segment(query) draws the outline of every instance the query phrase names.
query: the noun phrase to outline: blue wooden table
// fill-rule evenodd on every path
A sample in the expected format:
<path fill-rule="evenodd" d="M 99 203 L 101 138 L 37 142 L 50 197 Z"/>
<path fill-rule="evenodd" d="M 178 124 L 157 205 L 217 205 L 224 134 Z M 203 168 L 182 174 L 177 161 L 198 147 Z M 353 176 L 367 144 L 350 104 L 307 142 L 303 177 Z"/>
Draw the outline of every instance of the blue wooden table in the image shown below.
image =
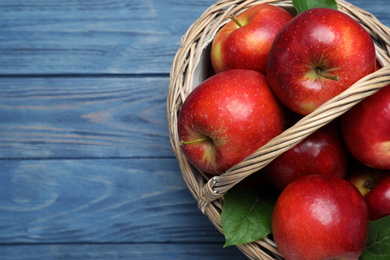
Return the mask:
<path fill-rule="evenodd" d="M 0 259 L 192 259 L 246 259 L 236 247 L 223 248 L 224 238 L 198 209 L 184 182 L 169 143 L 166 113 L 166 101 L 170 68 L 182 36 L 188 28 L 215 0 L 171 1 L 136 0 L 80 0 L 58 1 L 1 0 L 0 5 L 0 241 Z M 386 25 L 390 27 L 390 2 L 386 0 L 351 0 L 350 2 L 373 13 Z"/>

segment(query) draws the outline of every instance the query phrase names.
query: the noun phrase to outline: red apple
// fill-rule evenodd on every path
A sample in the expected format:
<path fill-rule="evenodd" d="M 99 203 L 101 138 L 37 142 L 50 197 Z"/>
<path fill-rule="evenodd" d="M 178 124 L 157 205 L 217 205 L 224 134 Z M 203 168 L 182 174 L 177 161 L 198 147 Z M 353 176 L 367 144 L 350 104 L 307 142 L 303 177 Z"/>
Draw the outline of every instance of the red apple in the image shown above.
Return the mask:
<path fill-rule="evenodd" d="M 305 259 L 318 260 L 333 259 L 354 260 L 358 258 L 363 251 L 367 240 L 369 223 L 367 205 L 364 198 L 354 186 L 347 181 L 338 177 L 321 175 L 310 175 L 298 179 L 289 184 L 281 193 L 276 203 L 272 217 L 272 229 L 275 242 L 280 252 L 285 259 L 290 260 Z"/>
<path fill-rule="evenodd" d="M 314 174 L 330 175 L 342 178 L 346 176 L 349 164 L 349 154 L 346 149 L 339 131 L 338 125 L 332 123 L 321 128 L 307 137 L 295 146 L 282 154 L 264 168 L 264 172 L 269 180 L 278 190 L 282 190 L 291 182 L 303 176 Z"/>
<path fill-rule="evenodd" d="M 361 78 L 373 72 L 375 68 L 375 49 L 373 41 L 367 31 L 353 19 L 340 11 L 327 8 L 312 8 L 297 15 L 281 30 L 275 38 L 268 56 L 267 75 L 271 87 L 277 96 L 288 108 L 301 115 L 307 115 L 328 100 L 339 94 Z"/>
<path fill-rule="evenodd" d="M 390 173 L 389 171 L 381 177 L 375 185 L 370 192 L 366 195 L 366 200 L 369 210 L 370 220 L 374 221 L 387 216 L 390 216 Z"/>
<path fill-rule="evenodd" d="M 227 170 L 247 157 L 271 139 L 283 131 L 284 121 L 283 108 L 272 92 L 264 75 L 256 71 L 236 69 L 216 74 L 203 82 L 190 93 L 181 108 L 178 118 L 178 132 L 183 152 L 189 161 L 200 170 L 210 174 L 217 175 Z"/>
<path fill-rule="evenodd" d="M 356 187 L 364 197 L 371 191 L 376 184 L 380 178 L 383 172 L 384 171 L 372 168 L 371 168 L 361 164 L 357 164 L 356 166 L 352 167 L 346 178 L 347 182 L 348 181 Z"/>
<path fill-rule="evenodd" d="M 390 216 L 390 170 L 381 170 L 368 167 L 364 165 L 358 163 L 348 174 L 346 180 L 353 184 L 360 192 L 365 198 L 369 209 L 370 220 L 374 221 L 383 217 Z"/>
<path fill-rule="evenodd" d="M 353 156 L 362 163 L 370 167 L 381 169 L 390 169 L 390 85 L 381 89 L 376 93 L 366 98 L 356 105 L 342 116 L 342 132 L 345 143 L 347 147 Z"/>
<path fill-rule="evenodd" d="M 256 70 L 260 72 L 265 73 L 267 57 L 275 36 L 287 22 L 291 20 L 293 16 L 285 10 L 280 7 L 267 4 L 261 4 L 249 8 L 240 14 L 235 18 L 222 27 L 213 40 L 211 52 L 211 61 L 214 69 L 217 73 L 232 69 L 247 69 Z"/>

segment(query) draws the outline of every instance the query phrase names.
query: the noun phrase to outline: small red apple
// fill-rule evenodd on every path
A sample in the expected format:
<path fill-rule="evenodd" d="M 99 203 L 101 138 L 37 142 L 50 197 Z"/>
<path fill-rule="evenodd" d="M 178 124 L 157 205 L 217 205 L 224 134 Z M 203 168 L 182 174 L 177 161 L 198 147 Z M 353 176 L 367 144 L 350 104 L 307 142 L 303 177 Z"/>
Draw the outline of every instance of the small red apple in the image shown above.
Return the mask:
<path fill-rule="evenodd" d="M 257 71 L 236 69 L 216 74 L 203 82 L 190 93 L 182 106 L 178 118 L 178 132 L 183 153 L 192 164 L 202 171 L 213 175 L 217 175 L 227 170 L 232 166 L 240 162 L 274 137 L 278 135 L 283 131 L 284 123 L 283 107 L 273 94 L 264 75 Z"/>
<path fill-rule="evenodd" d="M 293 16 L 281 7 L 265 4 L 260 4 L 249 8 L 238 15 L 221 28 L 213 40 L 211 52 L 211 61 L 214 69 L 217 73 L 232 69 L 247 69 L 256 70 L 264 74 L 266 69 L 266 63 L 269 50 L 276 35 L 287 22 L 291 20 Z"/>
<path fill-rule="evenodd" d="M 358 164 L 353 167 L 351 167 L 351 169 L 346 178 L 347 182 L 348 181 L 356 187 L 364 197 L 372 190 L 380 178 L 384 170 L 380 170 L 368 167 L 364 165 L 357 163 Z"/>
<path fill-rule="evenodd" d="M 281 30 L 275 38 L 269 53 L 266 73 L 271 87 L 277 96 L 288 108 L 301 115 L 307 115 L 328 100 L 345 90 L 362 77 L 374 72 L 376 60 L 374 43 L 367 31 L 351 17 L 337 10 L 326 8 L 312 8 L 297 15 Z"/>
<path fill-rule="evenodd" d="M 275 242 L 282 256 L 288 260 L 306 259 L 317 260 L 333 259 L 354 260 L 360 256 L 364 249 L 367 240 L 369 223 L 367 205 L 364 198 L 354 186 L 344 179 L 332 176 L 318 175 L 310 175 L 298 179 L 289 184 L 281 193 L 276 203 L 272 217 L 272 229 Z"/>
<path fill-rule="evenodd" d="M 387 171 L 378 181 L 372 189 L 366 196 L 366 200 L 369 210 L 370 220 L 374 221 L 387 216 L 390 216 L 390 171 Z"/>
<path fill-rule="evenodd" d="M 374 94 L 366 98 L 352 108 L 342 116 L 342 132 L 345 143 L 347 147 L 353 156 L 362 163 L 370 167 L 387 170 L 390 169 L 390 85 L 384 87 Z"/>
<path fill-rule="evenodd" d="M 307 137 L 295 146 L 282 154 L 265 167 L 263 170 L 268 179 L 278 190 L 282 190 L 291 182 L 303 176 L 314 174 L 330 175 L 342 178 L 346 176 L 349 164 L 349 154 L 346 149 L 341 136 L 337 123 L 331 123 L 319 129 Z"/>
<path fill-rule="evenodd" d="M 390 170 L 381 170 L 368 167 L 364 165 L 358 163 L 348 174 L 346 180 L 353 184 L 360 192 L 365 198 L 369 210 L 370 220 L 374 221 L 379 219 L 390 215 Z"/>

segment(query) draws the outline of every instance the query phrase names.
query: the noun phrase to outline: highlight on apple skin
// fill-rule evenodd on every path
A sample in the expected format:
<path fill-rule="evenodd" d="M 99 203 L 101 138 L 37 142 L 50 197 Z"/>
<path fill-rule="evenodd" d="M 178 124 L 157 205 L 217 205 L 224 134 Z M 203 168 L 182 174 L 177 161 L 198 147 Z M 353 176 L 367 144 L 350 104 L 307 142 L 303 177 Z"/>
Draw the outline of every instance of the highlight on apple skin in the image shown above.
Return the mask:
<path fill-rule="evenodd" d="M 345 90 L 358 80 L 374 71 L 376 60 L 375 47 L 372 39 L 368 33 L 362 26 L 349 16 L 337 10 L 326 8 L 314 8 L 303 12 L 292 19 L 276 36 L 268 56 L 266 73 L 271 87 L 281 102 L 293 111 L 301 115 L 307 115 L 327 101 Z"/>
<path fill-rule="evenodd" d="M 390 85 L 384 87 L 377 92 L 363 100 L 348 111 L 341 117 L 343 138 L 347 147 L 353 156 L 362 163 L 370 167 L 385 170 L 390 170 Z"/>
<path fill-rule="evenodd" d="M 272 229 L 275 242 L 282 256 L 287 260 L 308 259 L 312 260 L 331 259 L 355 260 L 360 256 L 364 249 L 368 237 L 369 221 L 368 209 L 364 198 L 354 186 L 344 179 L 332 176 L 320 175 L 309 175 L 298 179 L 290 183 L 281 193 L 276 203 L 272 217 Z"/>
<path fill-rule="evenodd" d="M 284 129 L 284 119 L 283 108 L 272 92 L 264 75 L 259 72 L 248 70 L 241 70 L 237 69 L 219 73 L 206 80 L 198 86 L 189 94 L 181 108 L 178 118 L 178 132 L 182 150 L 189 161 L 201 171 L 214 175 L 218 175 L 246 158 L 267 142 L 281 133 Z"/>
<path fill-rule="evenodd" d="M 284 9 L 280 7 L 268 4 L 260 4 L 249 8 L 236 16 L 231 16 L 232 20 L 222 27 L 213 40 L 211 51 L 211 62 L 216 73 L 222 72 L 227 70 L 236 69 L 246 69 L 255 70 L 265 74 L 268 54 L 276 34 L 294 17 Z"/>

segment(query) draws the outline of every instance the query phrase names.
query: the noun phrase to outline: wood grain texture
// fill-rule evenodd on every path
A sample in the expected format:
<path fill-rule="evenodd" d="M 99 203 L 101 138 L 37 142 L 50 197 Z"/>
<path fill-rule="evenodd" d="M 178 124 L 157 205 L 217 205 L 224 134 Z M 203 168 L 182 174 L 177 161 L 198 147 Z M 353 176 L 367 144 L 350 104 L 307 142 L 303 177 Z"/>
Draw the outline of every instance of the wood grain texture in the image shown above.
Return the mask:
<path fill-rule="evenodd" d="M 0 158 L 101 158 L 124 157 L 174 157 L 168 138 L 168 126 L 166 114 L 166 100 L 169 81 L 166 77 L 68 77 L 33 78 L 27 77 L 15 78 L 0 78 Z"/>
<path fill-rule="evenodd" d="M 198 209 L 195 199 L 191 196 L 182 178 L 175 159 L 97 159 L 87 160 L 0 160 L 1 173 L 0 178 L 0 243 L 8 244 L 23 243 L 126 243 L 149 242 L 172 243 L 223 243 L 224 238 Z"/>
<path fill-rule="evenodd" d="M 213 0 L 189 1 L 161 1 L 145 0 L 141 1 L 127 0 L 50 1 L 19 0 L 15 1 L 5 0 L 0 3 L 0 74 L 100 74 L 157 73 L 168 73 L 175 54 L 179 46 L 181 37 L 192 23 L 197 19 L 204 10 L 214 2 Z"/>
<path fill-rule="evenodd" d="M 94 259 L 108 259 L 151 260 L 197 260 L 201 259 L 210 260 L 241 260 L 248 259 L 235 247 L 230 247 L 222 249 L 222 244 L 180 244 L 148 243 L 140 244 L 95 244 L 73 245 L 64 244 L 52 245 L 37 245 L 31 246 L 27 245 L 9 246 L 0 246 L 0 254 L 2 260 L 31 260 L 54 259 L 62 259 L 66 260 L 73 259 L 80 259 L 85 260 Z"/>

